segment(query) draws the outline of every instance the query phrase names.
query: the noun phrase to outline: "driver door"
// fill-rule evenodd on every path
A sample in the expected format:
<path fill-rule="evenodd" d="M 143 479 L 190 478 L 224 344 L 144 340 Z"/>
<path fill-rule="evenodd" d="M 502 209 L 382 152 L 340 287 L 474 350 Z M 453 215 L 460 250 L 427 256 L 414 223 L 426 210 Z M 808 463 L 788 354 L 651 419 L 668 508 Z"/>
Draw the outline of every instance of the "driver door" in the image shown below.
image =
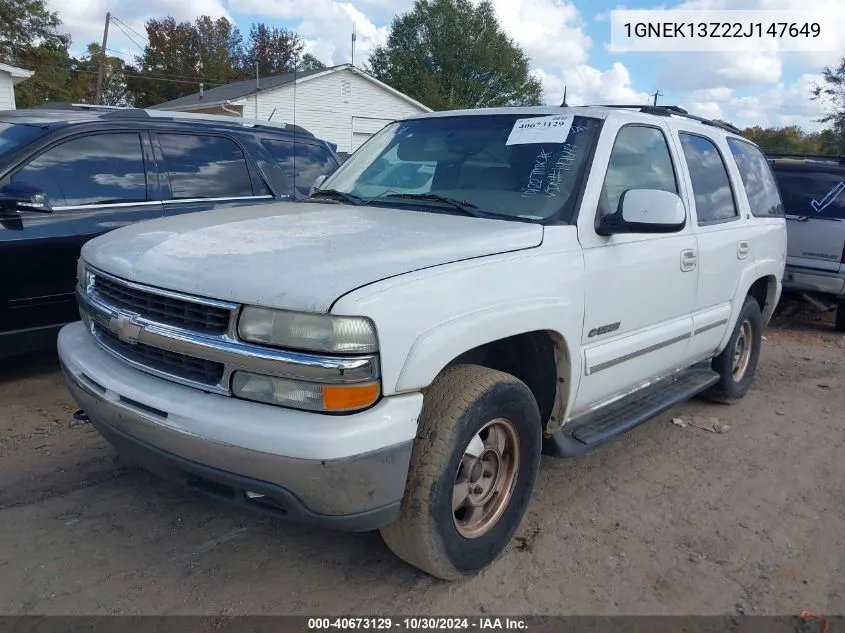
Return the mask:
<path fill-rule="evenodd" d="M 83 244 L 91 238 L 124 225 L 162 216 L 162 204 L 156 198 L 156 187 L 148 187 L 148 180 L 155 184 L 155 170 L 146 132 L 127 131 L 79 136 L 53 144 L 2 180 L 6 182 L 22 182 L 45 191 L 53 213 L 23 212 L 13 220 L 4 220 L 0 229 L 0 269 L 14 272 L 0 288 L 0 333 L 24 334 L 78 320 L 78 311 L 75 300 L 76 264 Z"/>
<path fill-rule="evenodd" d="M 628 189 L 659 189 L 683 195 L 677 170 L 678 160 L 669 129 L 662 125 L 628 124 L 612 128 L 607 123 L 597 149 L 597 156 L 610 155 L 607 171 L 593 169 L 578 224 L 579 239 L 583 248 L 586 274 L 585 315 L 582 337 L 582 375 L 572 412 L 574 416 L 608 399 L 628 393 L 646 380 L 664 375 L 686 363 L 697 284 L 697 242 L 687 210 L 687 223 L 681 231 L 668 234 L 622 234 L 603 236 L 596 232 L 597 222 L 603 214 L 618 212 L 621 194 Z"/>

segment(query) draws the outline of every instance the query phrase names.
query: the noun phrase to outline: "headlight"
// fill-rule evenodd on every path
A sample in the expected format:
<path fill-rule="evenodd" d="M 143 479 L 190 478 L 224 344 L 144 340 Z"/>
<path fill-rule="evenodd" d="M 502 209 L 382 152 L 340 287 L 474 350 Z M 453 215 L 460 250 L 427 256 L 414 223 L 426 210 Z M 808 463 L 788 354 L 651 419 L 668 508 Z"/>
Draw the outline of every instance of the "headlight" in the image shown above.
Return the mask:
<path fill-rule="evenodd" d="M 77 282 L 79 286 L 83 291 L 87 291 L 93 282 L 94 274 L 86 265 L 82 257 L 79 257 L 77 261 Z"/>
<path fill-rule="evenodd" d="M 358 354 L 375 352 L 378 348 L 374 324 L 368 319 L 361 317 L 337 316 L 322 314 L 302 313 L 248 306 L 243 309 L 238 324 L 239 336 L 245 340 L 284 348 L 297 349 L 317 352 Z"/>
<path fill-rule="evenodd" d="M 379 384 L 375 382 L 355 384 L 331 385 L 279 378 L 242 371 L 238 371 L 233 374 L 232 389 L 234 395 L 241 398 L 272 404 L 318 412 L 346 412 L 364 408 L 376 402 L 380 394 Z"/>

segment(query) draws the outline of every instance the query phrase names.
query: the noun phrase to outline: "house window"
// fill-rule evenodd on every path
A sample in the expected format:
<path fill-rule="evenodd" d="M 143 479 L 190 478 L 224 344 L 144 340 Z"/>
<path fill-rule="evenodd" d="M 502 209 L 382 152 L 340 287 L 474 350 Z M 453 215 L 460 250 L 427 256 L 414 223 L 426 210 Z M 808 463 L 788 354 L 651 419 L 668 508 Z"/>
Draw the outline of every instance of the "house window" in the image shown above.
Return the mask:
<path fill-rule="evenodd" d="M 351 97 L 351 82 L 342 79 L 341 84 L 341 97 L 346 98 Z"/>

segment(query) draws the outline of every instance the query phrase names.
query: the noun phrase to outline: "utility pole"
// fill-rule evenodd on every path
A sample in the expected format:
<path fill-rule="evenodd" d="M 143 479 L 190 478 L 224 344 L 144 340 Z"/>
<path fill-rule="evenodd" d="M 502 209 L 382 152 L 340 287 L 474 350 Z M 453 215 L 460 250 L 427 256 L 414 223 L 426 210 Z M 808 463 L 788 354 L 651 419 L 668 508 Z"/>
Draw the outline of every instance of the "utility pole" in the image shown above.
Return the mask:
<path fill-rule="evenodd" d="M 94 102 L 97 105 L 101 104 L 102 91 L 103 87 L 105 66 L 105 56 L 107 44 L 108 34 L 111 16 L 108 11 L 106 14 L 103 38 L 101 48 L 99 52 L 99 62 Z"/>
<path fill-rule="evenodd" d="M 354 64 L 355 48 L 356 38 L 355 23 L 353 22 L 352 32 L 351 39 L 351 64 L 354 68 Z"/>
<path fill-rule="evenodd" d="M 653 103 L 654 106 L 657 106 L 657 102 L 658 96 L 663 96 L 662 94 L 658 89 L 653 95 L 654 98 Z"/>

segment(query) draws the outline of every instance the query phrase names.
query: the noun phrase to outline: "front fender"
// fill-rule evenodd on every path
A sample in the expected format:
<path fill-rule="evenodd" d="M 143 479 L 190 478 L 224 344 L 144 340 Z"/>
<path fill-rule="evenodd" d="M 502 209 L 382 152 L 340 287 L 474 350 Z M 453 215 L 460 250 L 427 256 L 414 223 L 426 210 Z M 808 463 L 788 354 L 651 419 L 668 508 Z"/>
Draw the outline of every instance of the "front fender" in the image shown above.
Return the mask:
<path fill-rule="evenodd" d="M 505 304 L 465 314 L 425 331 L 413 342 L 400 372 L 396 387 L 397 392 L 415 391 L 428 387 L 444 367 L 460 355 L 479 346 L 516 335 L 534 331 L 547 331 L 551 333 L 557 345 L 564 347 L 563 351 L 569 360 L 567 375 L 561 376 L 570 389 L 577 388 L 576 382 L 581 374 L 581 355 L 572 354 L 567 342 L 580 341 L 583 306 L 572 301 L 548 299 L 527 304 Z"/>

